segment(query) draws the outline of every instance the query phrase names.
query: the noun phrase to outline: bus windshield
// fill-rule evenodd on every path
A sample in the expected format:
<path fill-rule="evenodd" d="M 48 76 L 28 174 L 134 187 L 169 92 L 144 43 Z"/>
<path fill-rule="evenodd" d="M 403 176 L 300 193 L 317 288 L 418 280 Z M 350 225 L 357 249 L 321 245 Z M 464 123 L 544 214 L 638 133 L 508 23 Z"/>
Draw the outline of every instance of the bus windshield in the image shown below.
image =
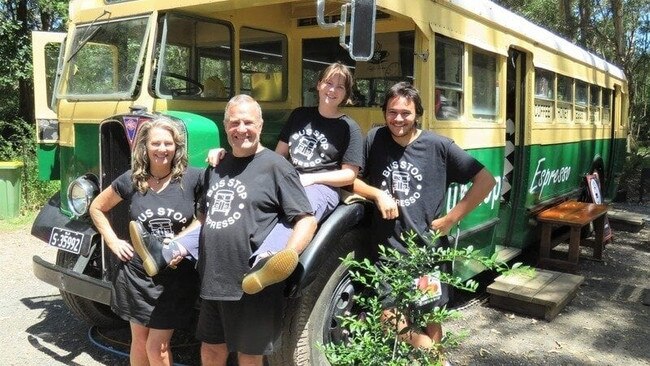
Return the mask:
<path fill-rule="evenodd" d="M 93 23 L 75 28 L 70 55 L 66 61 L 66 73 L 59 96 L 61 98 L 81 100 L 91 100 L 130 99 L 137 94 L 143 57 L 145 51 L 148 17 L 138 17 L 109 22 Z"/>

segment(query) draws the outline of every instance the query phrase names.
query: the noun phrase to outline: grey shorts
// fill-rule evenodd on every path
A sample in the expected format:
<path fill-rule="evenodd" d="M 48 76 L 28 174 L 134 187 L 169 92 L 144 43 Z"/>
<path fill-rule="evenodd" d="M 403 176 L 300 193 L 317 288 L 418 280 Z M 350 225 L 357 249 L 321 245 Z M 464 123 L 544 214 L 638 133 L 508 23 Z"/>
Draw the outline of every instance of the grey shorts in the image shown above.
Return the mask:
<path fill-rule="evenodd" d="M 270 355 L 279 345 L 285 303 L 284 290 L 285 284 L 283 282 L 269 287 L 254 295 L 244 294 L 239 301 L 202 300 L 196 334 L 196 339 L 209 344 L 226 344 L 230 352 L 239 352 L 250 355 Z"/>

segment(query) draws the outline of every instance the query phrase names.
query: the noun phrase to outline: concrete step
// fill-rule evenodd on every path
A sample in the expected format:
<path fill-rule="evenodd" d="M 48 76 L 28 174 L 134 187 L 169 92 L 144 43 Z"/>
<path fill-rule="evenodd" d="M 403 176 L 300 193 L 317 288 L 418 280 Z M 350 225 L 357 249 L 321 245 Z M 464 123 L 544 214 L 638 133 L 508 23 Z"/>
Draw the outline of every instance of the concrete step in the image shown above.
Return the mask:
<path fill-rule="evenodd" d="M 646 215 L 639 214 L 621 210 L 610 208 L 607 215 L 609 220 L 610 225 L 613 230 L 618 230 L 630 232 L 639 232 L 644 226 L 646 221 L 650 221 L 650 217 Z"/>

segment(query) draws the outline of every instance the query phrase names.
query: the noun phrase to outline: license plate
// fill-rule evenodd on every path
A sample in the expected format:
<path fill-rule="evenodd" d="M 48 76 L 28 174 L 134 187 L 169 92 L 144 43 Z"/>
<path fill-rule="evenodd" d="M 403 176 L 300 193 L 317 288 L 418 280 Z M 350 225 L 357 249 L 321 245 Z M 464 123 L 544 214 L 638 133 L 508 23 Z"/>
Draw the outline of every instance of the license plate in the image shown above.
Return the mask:
<path fill-rule="evenodd" d="M 76 254 L 80 253 L 81 246 L 83 241 L 84 235 L 83 233 L 76 232 L 61 228 L 55 227 L 52 231 L 49 241 L 49 245 L 56 247 L 62 250 Z"/>

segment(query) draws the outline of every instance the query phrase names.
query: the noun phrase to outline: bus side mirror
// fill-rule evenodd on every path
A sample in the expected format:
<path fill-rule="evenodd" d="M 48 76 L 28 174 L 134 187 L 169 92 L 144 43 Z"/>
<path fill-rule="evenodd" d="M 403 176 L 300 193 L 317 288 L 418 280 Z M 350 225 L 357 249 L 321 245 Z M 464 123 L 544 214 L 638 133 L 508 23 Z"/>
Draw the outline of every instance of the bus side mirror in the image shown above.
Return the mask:
<path fill-rule="evenodd" d="M 356 61 L 367 61 L 371 59 L 374 53 L 374 47 L 376 12 L 376 0 L 351 0 L 351 2 L 342 5 L 340 19 L 336 22 L 329 23 L 325 21 L 325 0 L 317 0 L 317 21 L 320 26 L 324 28 L 338 27 L 340 31 L 339 43 L 344 48 L 348 50 L 352 59 Z M 346 28 L 348 8 L 351 8 L 350 31 L 349 43 L 346 42 Z"/>
<path fill-rule="evenodd" d="M 375 0 L 352 0 L 352 8 L 350 30 L 350 35 L 349 52 L 351 57 L 356 61 L 367 61 L 371 59 L 374 53 L 375 25 L 376 18 L 375 5 Z"/>

